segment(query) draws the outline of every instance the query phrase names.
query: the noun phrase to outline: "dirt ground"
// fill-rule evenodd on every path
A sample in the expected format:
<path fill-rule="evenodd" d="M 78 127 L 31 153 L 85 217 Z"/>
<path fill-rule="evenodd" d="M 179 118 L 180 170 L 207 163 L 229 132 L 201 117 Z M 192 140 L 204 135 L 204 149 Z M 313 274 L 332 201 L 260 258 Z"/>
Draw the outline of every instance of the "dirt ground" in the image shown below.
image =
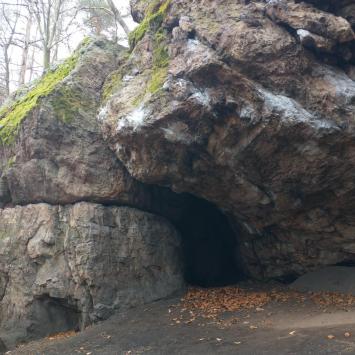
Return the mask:
<path fill-rule="evenodd" d="M 336 294 L 323 294 L 300 293 L 278 286 L 248 284 L 218 289 L 191 289 L 183 300 L 179 298 L 164 300 L 115 315 L 107 321 L 94 325 L 79 333 L 70 332 L 53 336 L 40 341 L 29 343 L 7 353 L 9 354 L 83 354 L 87 355 L 102 354 L 120 354 L 124 355 L 143 354 L 273 354 L 355 354 L 355 297 Z"/>

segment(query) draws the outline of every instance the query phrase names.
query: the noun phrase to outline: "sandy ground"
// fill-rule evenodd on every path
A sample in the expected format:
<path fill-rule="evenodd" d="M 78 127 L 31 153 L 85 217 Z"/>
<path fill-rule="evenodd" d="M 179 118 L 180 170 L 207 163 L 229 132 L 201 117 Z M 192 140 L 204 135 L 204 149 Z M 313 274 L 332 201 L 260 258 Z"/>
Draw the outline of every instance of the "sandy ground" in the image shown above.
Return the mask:
<path fill-rule="evenodd" d="M 190 300 L 182 302 L 178 299 L 162 300 L 150 305 L 129 310 L 123 313 L 115 315 L 109 320 L 87 328 L 84 332 L 63 334 L 21 346 L 7 354 L 84 354 L 88 355 L 101 354 L 204 354 L 333 354 L 355 354 L 355 300 L 340 295 L 316 297 L 305 294 L 290 294 L 282 289 L 273 291 L 277 297 L 269 297 L 269 290 L 247 286 L 247 291 L 238 297 L 230 290 L 210 294 L 205 289 L 201 293 L 192 293 Z M 221 311 L 215 303 L 223 298 L 227 301 L 222 305 L 230 311 Z M 237 307 L 232 302 L 239 298 Z M 214 313 L 213 308 L 218 309 Z"/>

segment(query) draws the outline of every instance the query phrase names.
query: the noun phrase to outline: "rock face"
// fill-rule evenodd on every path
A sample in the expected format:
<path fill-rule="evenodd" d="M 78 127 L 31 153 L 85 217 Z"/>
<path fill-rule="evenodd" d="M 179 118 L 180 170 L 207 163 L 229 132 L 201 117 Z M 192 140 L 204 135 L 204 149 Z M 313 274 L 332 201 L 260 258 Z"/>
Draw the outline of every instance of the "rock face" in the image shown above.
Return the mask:
<path fill-rule="evenodd" d="M 80 49 L 80 55 L 74 68 L 50 93 L 40 98 L 40 103 L 29 112 L 20 127 L 12 143 L 2 142 L 0 149 L 0 207 L 8 203 L 13 205 L 45 202 L 52 204 L 66 204 L 84 201 L 103 203 L 113 203 L 136 206 L 150 211 L 161 207 L 155 204 L 154 199 L 159 194 L 168 197 L 169 192 L 153 187 L 144 186 L 132 178 L 121 163 L 103 140 L 96 116 L 101 102 L 101 92 L 105 79 L 122 60 L 124 49 L 106 40 L 99 39 L 88 44 Z"/>
<path fill-rule="evenodd" d="M 26 92 L 17 94 L 15 101 L 0 109 L 0 334 L 6 345 L 106 318 L 114 310 L 164 297 L 183 287 L 183 267 L 186 280 L 206 285 L 235 281 L 245 274 L 250 277 L 289 279 L 324 266 L 355 261 L 355 46 L 353 1 L 233 0 L 131 0 L 132 16 L 141 24 L 130 35 L 130 51 L 102 39 L 87 41 L 65 62 L 49 72 Z M 180 233 L 162 217 L 167 217 Z"/>
<path fill-rule="evenodd" d="M 135 209 L 124 207 L 104 207 L 100 205 L 87 203 L 79 203 L 72 206 L 63 207 L 44 204 L 31 205 L 0 210 L 1 223 L 0 229 L 0 336 L 8 347 L 21 340 L 42 337 L 55 332 L 81 327 L 94 321 L 106 319 L 116 310 L 144 303 L 165 297 L 183 288 L 182 266 L 179 234 L 165 219 Z"/>
<path fill-rule="evenodd" d="M 290 287 L 298 291 L 305 292 L 329 292 L 346 294 L 351 295 L 355 295 L 354 280 L 354 271 L 355 271 L 353 267 L 335 266 L 330 266 L 319 270 L 308 273 L 302 276 L 292 283 Z"/>
<path fill-rule="evenodd" d="M 71 58 L 49 72 L 25 93 L 17 93 L 16 99 L 0 110 L 0 209 L 0 241 L 0 341 L 10 347 L 18 342 L 40 337 L 63 330 L 83 327 L 92 322 L 107 318 L 115 310 L 148 302 L 167 296 L 183 288 L 183 269 L 178 232 L 162 218 L 138 210 L 121 207 L 105 207 L 101 205 L 133 206 L 177 219 L 186 199 L 158 186 L 147 186 L 132 178 L 103 139 L 97 119 L 106 78 L 122 60 L 124 49 L 106 40 L 98 39 L 84 42 Z M 101 203 L 94 205 L 82 201 Z M 35 97 L 37 103 L 32 105 Z"/>
<path fill-rule="evenodd" d="M 355 158 L 355 83 L 351 75 L 355 64 L 354 35 L 351 25 L 346 18 L 337 16 L 351 2 L 323 2 L 265 1 L 182 1 L 133 1 L 133 14 L 138 21 L 145 18 L 130 39 L 135 48 L 122 69 L 124 79 L 106 106 L 103 128 L 112 148 L 131 174 L 140 181 L 169 187 L 178 192 L 189 192 L 212 202 L 229 215 L 240 242 L 241 254 L 246 272 L 255 277 L 286 277 L 300 274 L 320 266 L 355 260 L 354 180 Z"/>

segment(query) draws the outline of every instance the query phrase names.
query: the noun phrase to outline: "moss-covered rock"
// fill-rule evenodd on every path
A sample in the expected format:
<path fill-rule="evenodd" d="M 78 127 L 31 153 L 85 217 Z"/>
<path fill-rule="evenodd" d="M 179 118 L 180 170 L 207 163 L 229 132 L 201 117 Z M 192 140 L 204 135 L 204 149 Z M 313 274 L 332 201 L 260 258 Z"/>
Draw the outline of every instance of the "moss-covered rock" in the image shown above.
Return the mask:
<path fill-rule="evenodd" d="M 102 99 L 105 103 L 115 90 L 119 89 L 119 88 L 122 83 L 122 78 L 123 74 L 121 69 L 118 69 L 111 73 L 106 80 L 102 91 Z"/>
<path fill-rule="evenodd" d="M 0 139 L 3 144 L 11 144 L 15 137 L 22 122 L 30 112 L 32 110 L 36 107 L 40 99 L 49 95 L 60 82 L 65 79 L 76 66 L 79 56 L 79 51 L 76 51 L 72 56 L 67 59 L 54 70 L 48 72 L 39 80 L 37 85 L 16 101 L 8 106 L 3 107 L 0 111 Z"/>
<path fill-rule="evenodd" d="M 144 19 L 141 23 L 136 29 L 131 32 L 129 36 L 129 40 L 130 48 L 133 49 L 137 43 L 141 40 L 148 31 L 156 32 L 160 27 L 165 17 L 170 4 L 172 0 L 166 0 L 162 2 L 159 0 L 155 0 L 151 2 L 148 8 L 146 17 Z"/>
<path fill-rule="evenodd" d="M 167 48 L 167 35 L 164 30 L 160 29 L 154 36 L 154 46 L 152 62 L 153 67 L 150 82 L 148 83 L 147 90 L 152 94 L 158 91 L 162 86 L 166 79 L 168 72 L 168 68 L 170 59 Z"/>
<path fill-rule="evenodd" d="M 52 95 L 50 99 L 50 103 L 54 111 L 56 117 L 66 123 L 70 123 L 74 117 L 80 116 L 84 114 L 82 108 L 85 107 L 85 111 L 89 109 L 96 110 L 95 102 L 91 101 L 84 93 L 79 86 L 71 85 L 61 85 Z"/>

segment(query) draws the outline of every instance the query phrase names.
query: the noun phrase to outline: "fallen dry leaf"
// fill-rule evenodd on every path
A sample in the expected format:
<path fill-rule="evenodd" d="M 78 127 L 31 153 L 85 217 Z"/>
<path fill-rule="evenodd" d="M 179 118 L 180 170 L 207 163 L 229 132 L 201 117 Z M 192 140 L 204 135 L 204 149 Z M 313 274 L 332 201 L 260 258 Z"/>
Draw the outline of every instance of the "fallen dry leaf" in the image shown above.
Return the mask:
<path fill-rule="evenodd" d="M 284 303 L 290 301 L 301 303 L 308 301 L 318 305 L 323 308 L 334 306 L 344 308 L 355 306 L 355 296 L 327 292 L 311 293 L 303 293 L 286 288 L 276 287 L 271 290 L 256 286 L 252 288 L 250 287 L 229 286 L 218 288 L 199 288 L 193 287 L 189 288 L 185 297 L 181 299 L 181 303 L 175 308 L 170 308 L 173 319 L 176 323 L 185 322 L 192 322 L 200 318 L 210 319 L 216 323 L 220 314 L 227 312 L 236 312 L 242 310 L 254 309 L 258 311 L 264 310 L 263 306 L 271 302 Z M 176 312 L 180 312 L 179 319 L 177 318 Z M 267 313 L 268 317 L 273 313 Z M 246 320 L 243 324 L 249 324 Z"/>

